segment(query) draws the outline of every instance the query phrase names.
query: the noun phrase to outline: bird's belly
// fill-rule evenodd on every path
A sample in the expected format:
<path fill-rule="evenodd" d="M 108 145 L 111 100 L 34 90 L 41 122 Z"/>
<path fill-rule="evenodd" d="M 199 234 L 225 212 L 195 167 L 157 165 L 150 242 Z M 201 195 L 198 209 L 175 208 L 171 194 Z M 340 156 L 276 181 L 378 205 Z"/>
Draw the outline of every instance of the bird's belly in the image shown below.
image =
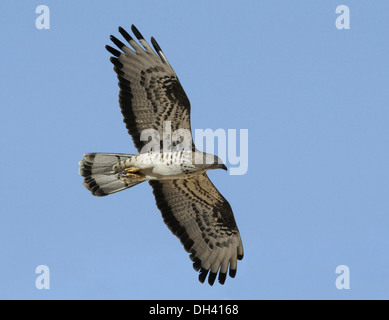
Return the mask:
<path fill-rule="evenodd" d="M 191 162 L 192 157 L 191 152 L 186 153 L 165 153 L 143 154 L 138 155 L 131 158 L 128 163 L 124 163 L 126 167 L 134 167 L 139 169 L 139 173 L 144 175 L 145 179 L 155 180 L 178 179 L 187 178 L 188 175 L 199 174 L 198 169 Z"/>
<path fill-rule="evenodd" d="M 162 164 L 157 164 L 150 168 L 145 172 L 144 173 L 148 179 L 155 180 L 176 179 L 184 178 L 188 175 L 183 172 L 182 167 L 180 164 L 166 164 L 160 163 Z"/>

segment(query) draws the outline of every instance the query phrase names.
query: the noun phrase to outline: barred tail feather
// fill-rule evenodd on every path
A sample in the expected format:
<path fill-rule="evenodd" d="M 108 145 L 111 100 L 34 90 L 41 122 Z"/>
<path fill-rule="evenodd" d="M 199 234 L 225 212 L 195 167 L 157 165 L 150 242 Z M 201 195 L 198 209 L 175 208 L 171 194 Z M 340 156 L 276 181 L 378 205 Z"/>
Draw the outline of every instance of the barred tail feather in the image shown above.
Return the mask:
<path fill-rule="evenodd" d="M 84 154 L 83 158 L 80 162 L 79 174 L 84 177 L 83 185 L 96 196 L 104 196 L 124 190 L 145 181 L 145 178 L 129 178 L 122 175 L 120 171 L 115 170 L 113 167 L 120 161 L 126 160 L 132 157 L 134 155 L 122 154 L 94 153 Z"/>

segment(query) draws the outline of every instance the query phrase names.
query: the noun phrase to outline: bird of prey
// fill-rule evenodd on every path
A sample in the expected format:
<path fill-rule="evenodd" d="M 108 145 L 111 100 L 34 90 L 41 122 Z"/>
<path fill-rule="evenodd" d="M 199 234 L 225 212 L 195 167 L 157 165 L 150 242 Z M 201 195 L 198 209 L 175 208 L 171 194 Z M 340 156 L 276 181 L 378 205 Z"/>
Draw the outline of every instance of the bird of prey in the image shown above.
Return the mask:
<path fill-rule="evenodd" d="M 228 272 L 232 278 L 236 276 L 237 260 L 243 259 L 243 246 L 230 204 L 219 192 L 207 176 L 206 171 L 219 168 L 228 170 L 217 156 L 199 151 L 194 146 L 191 134 L 190 115 L 190 103 L 176 75 L 157 42 L 151 36 L 151 42 L 155 52 L 133 24 L 131 28 L 139 43 L 134 40 L 130 34 L 120 27 L 119 32 L 129 44 L 131 49 L 114 36 L 109 37 L 119 50 L 107 45 L 106 49 L 112 54 L 110 58 L 119 81 L 119 103 L 125 124 L 139 154 L 91 153 L 85 154 L 80 162 L 79 174 L 84 177 L 83 185 L 96 196 L 105 196 L 131 187 L 147 180 L 152 187 L 156 202 L 165 223 L 174 235 L 178 237 L 192 260 L 194 269 L 199 272 L 199 279 L 202 284 L 208 275 L 208 284 L 213 285 L 217 275 L 219 283 L 224 284 Z M 171 142 L 170 148 L 165 148 L 162 137 L 166 137 L 165 124 L 169 124 L 172 132 L 185 132 L 189 135 L 191 147 L 183 147 L 182 133 L 177 141 L 168 136 Z M 145 151 L 145 147 L 150 143 L 150 139 L 158 142 Z M 151 130 L 155 134 L 145 139 L 143 135 Z"/>

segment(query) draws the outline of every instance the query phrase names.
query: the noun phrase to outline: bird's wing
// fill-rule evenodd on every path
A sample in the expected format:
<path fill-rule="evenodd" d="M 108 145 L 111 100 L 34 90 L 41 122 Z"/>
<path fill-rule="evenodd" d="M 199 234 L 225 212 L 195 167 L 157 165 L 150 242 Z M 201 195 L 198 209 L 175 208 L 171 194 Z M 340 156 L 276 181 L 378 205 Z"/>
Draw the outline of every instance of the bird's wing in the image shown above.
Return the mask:
<path fill-rule="evenodd" d="M 190 136 L 190 142 L 192 143 L 190 120 L 190 103 L 176 75 L 155 39 L 150 38 L 155 51 L 149 45 L 133 24 L 131 29 L 141 45 L 139 45 L 123 28 L 119 27 L 119 31 L 132 48 L 132 50 L 112 35 L 111 40 L 121 51 L 106 45 L 106 49 L 114 56 L 110 58 L 118 77 L 120 90 L 119 97 L 119 102 L 126 126 L 139 153 L 149 141 L 141 141 L 142 130 L 153 129 L 158 131 L 161 143 L 163 138 L 163 126 L 165 121 L 171 121 L 171 132 L 180 129 L 186 129 Z"/>
<path fill-rule="evenodd" d="M 206 173 L 190 178 L 158 181 L 154 180 L 149 181 L 153 189 L 157 205 L 167 226 L 181 241 L 185 249 L 189 253 L 196 271 L 200 270 L 199 279 L 203 283 L 209 271 L 208 283 L 212 285 L 219 271 L 219 283 L 224 284 L 229 265 L 229 275 L 234 278 L 237 267 L 237 259 L 241 260 L 243 256 L 243 248 L 241 238 L 230 205 L 214 186 L 206 174 Z"/>

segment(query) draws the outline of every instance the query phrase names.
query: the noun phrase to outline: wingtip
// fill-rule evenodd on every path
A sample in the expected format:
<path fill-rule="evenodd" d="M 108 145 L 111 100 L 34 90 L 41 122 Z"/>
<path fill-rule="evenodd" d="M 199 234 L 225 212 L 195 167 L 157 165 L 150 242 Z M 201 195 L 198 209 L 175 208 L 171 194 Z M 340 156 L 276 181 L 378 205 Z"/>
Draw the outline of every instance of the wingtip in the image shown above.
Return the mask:
<path fill-rule="evenodd" d="M 195 271 L 199 271 L 201 267 L 201 260 L 197 258 L 196 258 L 193 263 L 193 267 Z"/>
<path fill-rule="evenodd" d="M 114 36 L 112 35 L 110 35 L 110 40 L 120 49 L 121 49 L 125 46 L 124 43 L 123 43 L 118 39 Z"/>
<path fill-rule="evenodd" d="M 200 271 L 199 277 L 199 281 L 202 283 L 204 283 L 206 278 L 209 271 L 209 269 L 201 268 Z"/>
<path fill-rule="evenodd" d="M 110 59 L 111 63 L 113 63 L 116 67 L 120 69 L 123 68 L 123 64 L 118 60 L 120 59 L 111 56 Z"/>
<path fill-rule="evenodd" d="M 218 280 L 221 285 L 224 285 L 226 278 L 227 274 L 225 273 L 219 272 L 219 275 Z"/>
<path fill-rule="evenodd" d="M 154 47 L 154 49 L 158 52 L 162 51 L 162 50 L 157 42 L 154 37 L 151 37 L 151 42 Z"/>
<path fill-rule="evenodd" d="M 118 32 L 121 34 L 123 34 L 123 32 L 126 32 L 125 29 L 120 26 L 118 28 Z"/>
<path fill-rule="evenodd" d="M 237 258 L 238 260 L 242 260 L 244 256 L 244 250 L 242 245 L 240 245 L 237 249 Z"/>
<path fill-rule="evenodd" d="M 208 281 L 209 285 L 213 286 L 214 283 L 217 275 L 217 271 L 216 273 L 210 272 L 208 277 Z"/>
<path fill-rule="evenodd" d="M 106 45 L 105 48 L 106 50 L 116 57 L 119 57 L 121 55 L 120 51 L 119 51 L 112 47 L 108 45 Z"/>
<path fill-rule="evenodd" d="M 134 34 L 138 40 L 144 39 L 144 38 L 140 32 L 135 26 L 133 23 L 131 26 L 131 29 Z"/>
<path fill-rule="evenodd" d="M 119 26 L 118 29 L 119 33 L 123 36 L 126 41 L 130 43 L 130 41 L 132 41 L 133 40 L 130 34 L 123 28 Z"/>

